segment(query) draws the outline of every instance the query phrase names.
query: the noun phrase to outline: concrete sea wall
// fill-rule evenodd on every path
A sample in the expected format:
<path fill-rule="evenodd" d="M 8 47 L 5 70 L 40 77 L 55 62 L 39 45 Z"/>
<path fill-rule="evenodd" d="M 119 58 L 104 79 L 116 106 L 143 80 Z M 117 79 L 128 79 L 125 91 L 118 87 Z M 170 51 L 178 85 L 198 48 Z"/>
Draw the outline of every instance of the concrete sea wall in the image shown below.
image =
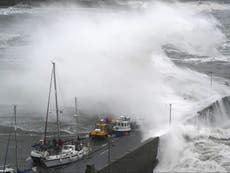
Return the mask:
<path fill-rule="evenodd" d="M 86 172 L 89 173 L 94 173 L 92 172 L 101 173 L 139 173 L 143 172 L 148 173 L 152 173 L 154 169 L 158 162 L 157 157 L 159 141 L 159 137 L 155 137 L 157 138 L 151 138 L 142 143 L 142 144 L 131 151 L 130 151 L 122 157 L 121 158 L 117 158 L 115 161 L 111 161 L 111 163 L 107 165 L 105 165 L 105 167 L 100 170 L 95 170 L 93 166 L 88 166 Z"/>
<path fill-rule="evenodd" d="M 216 101 L 202 110 L 198 112 L 197 111 L 197 116 L 193 118 L 187 121 L 197 125 L 216 127 L 217 126 L 224 125 L 225 121 L 228 121 L 230 118 L 230 96 L 228 96 L 221 98 L 222 99 Z"/>

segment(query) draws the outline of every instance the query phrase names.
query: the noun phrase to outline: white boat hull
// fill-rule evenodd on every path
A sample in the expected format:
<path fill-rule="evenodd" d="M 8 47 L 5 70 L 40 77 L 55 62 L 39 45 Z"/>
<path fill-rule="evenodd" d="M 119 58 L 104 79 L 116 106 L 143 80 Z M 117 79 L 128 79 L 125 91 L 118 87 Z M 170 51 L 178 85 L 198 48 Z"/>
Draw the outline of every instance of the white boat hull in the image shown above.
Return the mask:
<path fill-rule="evenodd" d="M 53 159 L 45 160 L 43 161 L 46 167 L 50 168 L 51 167 L 55 167 L 64 165 L 69 164 L 78 160 L 84 156 L 82 154 L 82 157 L 80 157 L 77 155 L 74 156 L 61 158 Z"/>
<path fill-rule="evenodd" d="M 116 132 L 130 132 L 131 130 L 131 128 L 114 128 L 112 129 Z"/>
<path fill-rule="evenodd" d="M 31 151 L 31 155 L 30 153 L 31 158 L 35 164 L 41 164 L 41 161 L 43 157 L 44 159 L 43 153 L 35 150 Z"/>
<path fill-rule="evenodd" d="M 116 120 L 114 127 L 113 125 L 113 130 L 115 133 L 118 132 L 130 132 L 131 130 L 131 126 L 130 119 L 129 117 L 121 116 L 120 118 Z"/>
<path fill-rule="evenodd" d="M 71 153 L 66 153 L 53 156 L 46 157 L 42 162 L 43 162 L 45 166 L 49 168 L 52 167 L 56 167 L 64 165 L 69 164 L 78 160 L 82 159 L 84 155 L 87 155 L 89 151 L 88 148 L 84 147 L 83 148 L 83 149 L 79 151 L 75 151 Z"/>
<path fill-rule="evenodd" d="M 4 169 L 0 169 L 0 173 L 15 173 L 15 170 L 12 168 L 6 168 L 3 170 Z"/>

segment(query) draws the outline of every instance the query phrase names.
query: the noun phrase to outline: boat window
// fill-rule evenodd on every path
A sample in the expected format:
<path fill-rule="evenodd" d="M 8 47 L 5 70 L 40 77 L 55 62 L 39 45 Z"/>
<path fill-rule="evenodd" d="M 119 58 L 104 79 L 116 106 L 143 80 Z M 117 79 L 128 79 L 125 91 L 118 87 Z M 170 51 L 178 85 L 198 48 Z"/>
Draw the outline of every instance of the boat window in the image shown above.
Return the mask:
<path fill-rule="evenodd" d="M 64 146 L 65 151 L 66 150 L 70 148 L 68 146 Z"/>
<path fill-rule="evenodd" d="M 101 126 L 96 125 L 95 129 L 101 129 L 103 127 Z"/>
<path fill-rule="evenodd" d="M 109 127 L 105 126 L 100 126 L 96 125 L 95 129 L 98 129 L 105 130 Z"/>

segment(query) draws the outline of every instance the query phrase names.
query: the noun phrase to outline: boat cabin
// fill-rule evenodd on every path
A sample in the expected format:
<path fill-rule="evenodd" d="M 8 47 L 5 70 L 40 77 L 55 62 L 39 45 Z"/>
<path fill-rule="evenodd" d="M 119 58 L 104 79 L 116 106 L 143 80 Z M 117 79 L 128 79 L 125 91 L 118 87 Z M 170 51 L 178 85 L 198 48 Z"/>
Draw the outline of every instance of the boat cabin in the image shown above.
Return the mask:
<path fill-rule="evenodd" d="M 110 132 L 110 128 L 109 124 L 108 124 L 101 120 L 99 123 L 96 123 L 94 130 L 91 131 L 90 134 L 92 137 L 106 137 L 108 136 Z"/>
<path fill-rule="evenodd" d="M 64 145 L 62 151 L 63 153 L 73 151 L 75 151 L 75 145 Z"/>
<path fill-rule="evenodd" d="M 113 128 L 114 133 L 115 131 L 116 136 L 122 136 L 127 135 L 127 133 L 131 131 L 131 125 L 130 118 L 125 116 L 120 116 L 120 118 L 116 120 L 114 125 Z"/>

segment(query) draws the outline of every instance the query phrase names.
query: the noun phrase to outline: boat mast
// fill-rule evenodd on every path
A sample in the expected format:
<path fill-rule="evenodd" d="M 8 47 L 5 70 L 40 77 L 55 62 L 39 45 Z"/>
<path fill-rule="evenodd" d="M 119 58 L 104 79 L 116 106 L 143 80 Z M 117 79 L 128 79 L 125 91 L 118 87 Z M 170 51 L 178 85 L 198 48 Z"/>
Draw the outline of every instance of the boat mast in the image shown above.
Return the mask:
<path fill-rule="evenodd" d="M 78 111 L 77 102 L 77 97 L 75 97 L 75 115 L 78 115 Z"/>
<path fill-rule="evenodd" d="M 14 124 L 15 138 L 15 156 L 16 168 L 16 172 L 18 169 L 18 155 L 17 150 L 18 152 L 17 145 L 17 131 L 16 116 L 16 105 L 12 106 L 14 107 Z"/>
<path fill-rule="evenodd" d="M 9 134 L 7 142 L 7 146 L 4 160 L 3 170 L 4 172 L 6 168 L 6 164 L 8 153 L 10 141 L 12 131 L 13 119 L 11 121 L 11 125 Z"/>
<path fill-rule="evenodd" d="M 48 98 L 48 102 L 46 116 L 45 126 L 44 139 L 44 144 L 46 144 L 47 132 L 48 121 L 49 109 L 50 103 L 51 91 L 52 87 L 53 73 L 53 67 L 52 69 L 50 82 L 49 93 Z"/>
<path fill-rule="evenodd" d="M 79 117 L 78 113 L 77 100 L 78 102 L 77 97 L 75 97 L 75 112 L 74 116 L 76 119 L 76 133 L 78 136 L 78 125 Z"/>
<path fill-rule="evenodd" d="M 54 83 L 55 97 L 56 109 L 57 123 L 58 137 L 59 140 L 60 138 L 60 129 L 59 114 L 58 103 L 57 92 L 56 79 L 56 75 L 55 64 L 56 63 L 52 62 L 53 66 L 53 71 L 54 79 Z"/>

